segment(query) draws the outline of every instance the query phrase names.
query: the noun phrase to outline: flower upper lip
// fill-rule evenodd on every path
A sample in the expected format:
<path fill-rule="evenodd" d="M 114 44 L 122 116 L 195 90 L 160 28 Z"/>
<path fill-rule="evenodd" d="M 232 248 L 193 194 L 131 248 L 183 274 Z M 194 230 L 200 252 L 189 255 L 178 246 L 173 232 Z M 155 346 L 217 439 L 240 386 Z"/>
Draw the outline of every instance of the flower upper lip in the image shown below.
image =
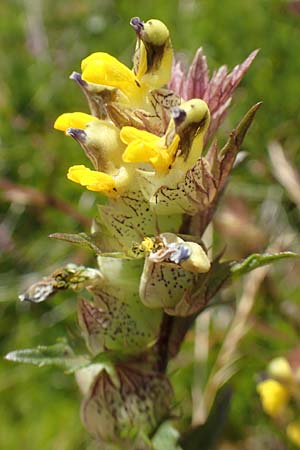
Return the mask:
<path fill-rule="evenodd" d="M 66 130 L 66 134 L 72 137 L 76 140 L 80 142 L 85 142 L 87 135 L 85 131 L 81 129 L 77 128 L 73 128 L 71 127 Z"/>
<path fill-rule="evenodd" d="M 73 71 L 69 78 L 76 81 L 80 86 L 85 87 L 89 84 L 84 80 L 82 78 L 81 74 L 75 71 Z"/>
<path fill-rule="evenodd" d="M 130 24 L 134 29 L 140 38 L 140 36 L 141 34 L 144 29 L 144 23 L 139 17 L 135 17 L 130 20 Z"/>

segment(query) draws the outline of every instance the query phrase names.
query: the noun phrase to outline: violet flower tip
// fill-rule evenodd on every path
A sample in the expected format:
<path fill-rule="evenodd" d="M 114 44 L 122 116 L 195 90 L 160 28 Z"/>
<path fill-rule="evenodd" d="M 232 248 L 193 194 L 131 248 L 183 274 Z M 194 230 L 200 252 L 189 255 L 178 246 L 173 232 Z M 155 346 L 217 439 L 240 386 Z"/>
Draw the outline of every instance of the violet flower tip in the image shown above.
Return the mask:
<path fill-rule="evenodd" d="M 79 142 L 84 142 L 87 136 L 86 132 L 84 130 L 77 128 L 68 128 L 65 133 L 66 135 L 70 136 Z"/>
<path fill-rule="evenodd" d="M 178 107 L 176 107 L 171 110 L 171 117 L 172 117 L 174 121 L 176 126 L 178 126 L 185 120 L 186 116 L 186 112 L 182 109 Z"/>
<path fill-rule="evenodd" d="M 69 79 L 73 80 L 82 87 L 83 87 L 87 86 L 87 82 L 83 80 L 81 74 L 75 71 L 73 71 L 69 77 Z"/>
<path fill-rule="evenodd" d="M 144 27 L 144 22 L 138 17 L 133 17 L 130 21 L 130 25 L 134 28 L 135 32 L 140 36 L 142 31 L 143 31 Z"/>

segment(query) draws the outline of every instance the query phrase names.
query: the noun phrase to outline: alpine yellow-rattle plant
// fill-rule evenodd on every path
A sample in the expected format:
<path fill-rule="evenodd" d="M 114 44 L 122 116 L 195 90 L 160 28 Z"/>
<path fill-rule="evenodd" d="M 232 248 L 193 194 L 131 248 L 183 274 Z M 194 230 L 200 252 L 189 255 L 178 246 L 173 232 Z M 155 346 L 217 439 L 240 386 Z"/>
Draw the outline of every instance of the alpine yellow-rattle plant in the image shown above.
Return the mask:
<path fill-rule="evenodd" d="M 255 51 L 229 74 L 224 67 L 209 79 L 206 60 L 200 48 L 187 74 L 174 59 L 169 30 L 160 20 L 152 19 L 145 22 L 135 16 L 130 23 L 137 37 L 132 70 L 106 52 L 95 52 L 81 62 L 81 73 L 73 72 L 70 78 L 79 85 L 87 99 L 91 113 L 79 112 L 64 113 L 56 119 L 54 127 L 77 141 L 88 158 L 86 165 L 75 165 L 69 168 L 66 178 L 96 193 L 101 199 L 91 232 L 74 235 L 57 233 L 51 237 L 88 247 L 96 253 L 98 268 L 89 268 L 72 264 L 57 269 L 53 274 L 30 287 L 19 299 L 39 303 L 61 290 L 85 291 L 88 297 L 78 300 L 78 323 L 88 351 L 83 356 L 64 341 L 49 347 L 11 352 L 7 359 L 36 364 L 54 364 L 75 373 L 83 398 L 81 410 L 82 421 L 102 450 L 163 450 L 167 441 L 169 450 L 184 448 L 175 429 L 174 408 L 176 402 L 168 376 L 168 361 L 177 354 L 185 335 L 195 319 L 225 282 L 259 266 L 290 254 L 266 255 L 251 255 L 241 262 L 210 260 L 201 237 L 210 222 L 236 156 L 259 105 L 251 108 L 230 136 L 225 146 L 220 150 L 215 142 L 210 145 L 212 137 L 224 118 L 233 93 L 255 56 Z M 267 408 L 273 411 L 279 406 L 266 401 Z"/>

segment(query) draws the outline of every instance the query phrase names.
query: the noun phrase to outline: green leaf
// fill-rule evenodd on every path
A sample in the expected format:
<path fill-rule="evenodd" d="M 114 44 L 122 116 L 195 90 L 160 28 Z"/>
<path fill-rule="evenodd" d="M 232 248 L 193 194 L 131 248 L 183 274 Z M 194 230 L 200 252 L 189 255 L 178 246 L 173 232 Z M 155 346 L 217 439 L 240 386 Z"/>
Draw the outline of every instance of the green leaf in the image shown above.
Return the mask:
<path fill-rule="evenodd" d="M 154 450 L 182 450 L 182 448 L 178 445 L 178 441 L 180 436 L 178 431 L 174 428 L 170 422 L 164 422 L 159 428 L 155 434 L 152 442 Z"/>
<path fill-rule="evenodd" d="M 180 442 L 182 446 L 183 450 L 213 450 L 216 446 L 222 434 L 228 415 L 231 397 L 231 389 L 226 386 L 218 395 L 212 411 L 209 416 L 207 421 L 202 425 L 200 425 L 192 429 L 182 437 Z"/>
<path fill-rule="evenodd" d="M 53 366 L 61 368 L 70 373 L 71 373 L 89 364 L 90 362 L 89 358 L 85 355 L 75 355 L 71 347 L 64 342 L 63 342 L 50 346 L 39 346 L 33 349 L 27 349 L 12 351 L 5 356 L 5 359 L 12 361 L 17 362 L 35 365 L 39 367 L 48 366 Z"/>
<path fill-rule="evenodd" d="M 86 247 L 92 250 L 97 254 L 101 254 L 101 250 L 99 246 L 99 233 L 95 233 L 91 235 L 89 235 L 85 233 L 71 234 L 65 233 L 53 233 L 48 236 L 52 239 L 62 240 L 71 243 L 79 245 L 82 247 Z"/>
<path fill-rule="evenodd" d="M 241 276 L 255 269 L 265 265 L 269 264 L 278 260 L 294 257 L 300 257 L 300 255 L 292 252 L 278 252 L 280 253 L 269 254 L 271 253 L 259 254 L 253 254 L 249 256 L 245 259 L 240 262 L 235 262 L 231 264 L 231 272 L 234 278 Z"/>

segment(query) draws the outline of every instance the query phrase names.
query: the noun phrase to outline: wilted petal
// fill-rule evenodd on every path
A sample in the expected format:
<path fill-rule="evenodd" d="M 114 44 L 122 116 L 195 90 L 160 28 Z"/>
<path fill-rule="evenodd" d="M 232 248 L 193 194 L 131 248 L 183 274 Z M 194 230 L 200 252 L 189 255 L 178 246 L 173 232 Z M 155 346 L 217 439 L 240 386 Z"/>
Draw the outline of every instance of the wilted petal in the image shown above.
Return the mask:
<path fill-rule="evenodd" d="M 19 295 L 20 301 L 27 301 L 35 303 L 43 302 L 53 295 L 57 293 L 61 290 L 65 290 L 70 289 L 75 291 L 79 291 L 85 288 L 91 287 L 98 284 L 101 284 L 102 280 L 101 274 L 98 270 L 82 266 L 78 266 L 74 264 L 69 264 L 66 266 L 55 270 L 49 277 L 45 277 L 41 280 L 29 287 L 23 294 Z"/>

